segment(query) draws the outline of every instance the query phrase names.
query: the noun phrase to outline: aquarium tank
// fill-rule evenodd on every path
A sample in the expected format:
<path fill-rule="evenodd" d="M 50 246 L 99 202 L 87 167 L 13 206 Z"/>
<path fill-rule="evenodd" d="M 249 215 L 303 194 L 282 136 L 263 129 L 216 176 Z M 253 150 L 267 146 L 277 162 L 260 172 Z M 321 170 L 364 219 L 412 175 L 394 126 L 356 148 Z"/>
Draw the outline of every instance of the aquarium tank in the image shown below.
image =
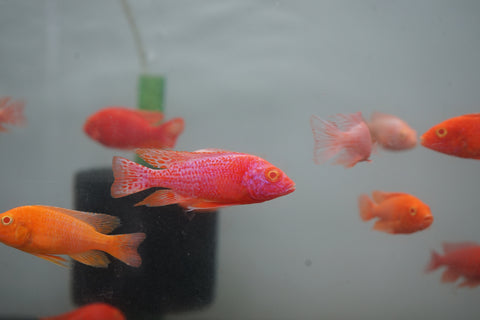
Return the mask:
<path fill-rule="evenodd" d="M 198 1 L 158 0 L 0 0 L 0 269 L 0 319 L 379 319 L 479 319 L 477 304 L 480 296 L 480 178 L 480 63 L 480 3 L 473 1 L 360 1 L 212 0 Z"/>

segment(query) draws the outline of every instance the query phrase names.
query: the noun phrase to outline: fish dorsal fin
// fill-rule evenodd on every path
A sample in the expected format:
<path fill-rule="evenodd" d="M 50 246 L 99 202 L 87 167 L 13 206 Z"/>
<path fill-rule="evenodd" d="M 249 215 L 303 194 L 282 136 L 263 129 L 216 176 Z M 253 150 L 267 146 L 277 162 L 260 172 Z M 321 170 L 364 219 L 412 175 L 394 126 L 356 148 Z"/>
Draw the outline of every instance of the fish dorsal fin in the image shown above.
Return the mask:
<path fill-rule="evenodd" d="M 82 221 L 94 227 L 97 231 L 101 233 L 107 234 L 115 229 L 120 226 L 120 219 L 117 217 L 105 214 L 85 212 L 67 209 L 49 206 L 39 206 L 46 209 L 55 211 L 56 212 L 68 215 L 74 218 Z"/>
<path fill-rule="evenodd" d="M 442 246 L 445 253 L 448 253 L 456 251 L 462 249 L 474 247 L 478 247 L 479 246 L 477 243 L 471 242 L 462 242 L 458 243 L 443 243 Z"/>
<path fill-rule="evenodd" d="M 136 110 L 137 114 L 141 117 L 151 125 L 156 125 L 160 123 L 164 118 L 164 117 L 163 113 L 159 111 L 141 110 Z"/>
<path fill-rule="evenodd" d="M 84 252 L 75 254 L 72 254 L 68 255 L 73 259 L 79 262 L 90 266 L 97 267 L 107 268 L 110 261 L 104 252 L 97 250 L 92 250 Z"/>
<path fill-rule="evenodd" d="M 378 203 L 385 201 L 387 199 L 405 195 L 405 193 L 393 192 L 385 192 L 377 190 L 373 191 L 372 192 L 372 197 L 375 202 Z"/>
<path fill-rule="evenodd" d="M 463 115 L 463 117 L 467 117 L 478 118 L 480 117 L 480 113 L 477 113 L 473 114 L 469 114 Z"/>
<path fill-rule="evenodd" d="M 196 159 L 212 157 L 213 156 L 224 155 L 229 153 L 234 154 L 240 154 L 233 152 L 224 150 L 216 149 L 204 149 L 197 151 L 193 152 L 181 151 L 176 151 L 156 149 L 148 149 L 142 148 L 140 149 L 136 149 L 135 151 L 138 156 L 146 162 L 153 166 L 157 168 L 163 169 L 168 168 L 170 164 L 175 163 L 187 161 Z M 211 150 L 217 150 L 212 152 Z"/>

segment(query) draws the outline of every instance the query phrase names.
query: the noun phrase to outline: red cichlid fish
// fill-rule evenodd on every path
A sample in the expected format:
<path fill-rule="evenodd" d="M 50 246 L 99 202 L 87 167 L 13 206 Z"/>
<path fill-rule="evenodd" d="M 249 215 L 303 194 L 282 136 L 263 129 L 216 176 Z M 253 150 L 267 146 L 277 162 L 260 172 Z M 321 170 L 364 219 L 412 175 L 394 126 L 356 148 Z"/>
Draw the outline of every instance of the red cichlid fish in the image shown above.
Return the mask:
<path fill-rule="evenodd" d="M 162 124 L 158 123 L 163 120 L 163 114 L 158 111 L 150 111 L 130 109 L 122 107 L 107 107 L 95 113 L 88 118 L 84 125 L 84 130 L 86 134 L 103 145 L 109 147 L 121 149 L 150 148 L 173 148 L 179 135 L 184 131 L 184 120 L 181 118 L 174 118 Z"/>
<path fill-rule="evenodd" d="M 145 238 L 145 233 L 139 233 L 116 235 L 105 235 L 121 225 L 119 219 L 110 215 L 76 211 L 48 206 L 33 205 L 14 208 L 0 215 L 0 241 L 7 245 L 29 253 L 59 265 L 66 266 L 66 260 L 58 255 L 67 255 L 79 262 L 96 267 L 107 267 L 109 260 L 102 250 L 131 266 L 136 267 L 141 266 L 141 259 L 137 252 L 137 247 Z"/>
<path fill-rule="evenodd" d="M 20 125 L 24 125 L 26 122 L 23 112 L 24 111 L 25 103 L 22 101 L 13 101 L 9 103 L 11 97 L 2 97 L 0 100 L 0 132 L 4 132 L 8 130 L 1 124 Z"/>
<path fill-rule="evenodd" d="M 360 161 L 370 161 L 369 158 L 372 151 L 372 138 L 367 125 L 362 118 L 361 111 L 353 114 L 338 114 L 330 121 L 323 120 L 315 115 L 311 115 L 310 122 L 313 133 L 314 143 L 314 163 L 319 164 L 325 162 L 338 155 L 334 164 L 344 165 L 346 167 L 352 167 Z"/>
<path fill-rule="evenodd" d="M 291 193 L 295 190 L 295 184 L 283 171 L 261 158 L 247 154 L 215 149 L 208 149 L 191 152 L 172 151 L 152 149 L 137 149 L 136 153 L 146 162 L 162 170 L 151 169 L 121 157 L 113 157 L 113 169 L 115 180 L 111 188 L 112 197 L 117 198 L 125 196 L 153 187 L 161 187 L 169 189 L 156 191 L 136 205 L 159 206 L 178 204 L 190 210 L 213 210 L 220 207 L 263 202 Z"/>
<path fill-rule="evenodd" d="M 411 149 L 415 147 L 417 143 L 417 133 L 408 124 L 398 117 L 392 115 L 375 112 L 371 115 L 371 119 L 368 124 L 373 140 L 385 149 L 395 151 Z"/>
<path fill-rule="evenodd" d="M 126 320 L 126 318 L 122 312 L 118 309 L 108 304 L 104 303 L 93 303 L 80 307 L 70 312 L 60 315 L 40 318 L 39 320 Z"/>
<path fill-rule="evenodd" d="M 452 118 L 444 121 L 436 125 L 431 128 L 421 136 L 421 143 L 424 147 L 446 154 L 463 158 L 480 159 L 480 114 L 469 114 Z"/>
<path fill-rule="evenodd" d="M 432 251 L 430 264 L 426 268 L 426 272 L 430 272 L 435 270 L 440 267 L 445 266 L 447 267 L 442 276 L 442 281 L 444 283 L 457 281 L 461 276 L 465 280 L 459 284 L 459 287 L 463 287 L 467 286 L 472 288 L 480 285 L 480 245 L 469 242 L 465 242 L 463 243 L 443 243 L 443 249 L 445 253 L 443 256 L 434 251 Z"/>
<path fill-rule="evenodd" d="M 372 191 L 373 201 L 365 194 L 359 196 L 358 203 L 360 212 L 360 216 L 363 221 L 367 221 L 375 218 L 379 218 L 374 225 L 372 229 L 393 234 L 408 234 L 423 230 L 429 227 L 433 223 L 433 218 L 429 206 L 414 196 L 404 193 L 390 193 L 379 191 Z"/>

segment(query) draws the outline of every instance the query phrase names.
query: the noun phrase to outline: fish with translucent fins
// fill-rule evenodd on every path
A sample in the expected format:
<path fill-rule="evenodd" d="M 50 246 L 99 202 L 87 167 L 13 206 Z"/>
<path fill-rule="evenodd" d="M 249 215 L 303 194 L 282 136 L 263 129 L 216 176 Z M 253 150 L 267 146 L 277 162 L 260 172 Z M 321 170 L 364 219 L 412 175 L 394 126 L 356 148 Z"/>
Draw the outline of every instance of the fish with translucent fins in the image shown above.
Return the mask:
<path fill-rule="evenodd" d="M 57 255 L 69 255 L 72 259 L 87 265 L 97 267 L 107 267 L 110 261 L 105 252 L 122 261 L 130 266 L 137 267 L 141 266 L 141 258 L 137 251 L 137 247 L 145 238 L 145 233 L 138 233 L 114 235 L 107 235 L 121 224 L 119 218 L 105 214 L 84 212 L 48 206 L 32 205 L 15 208 L 0 214 L 0 242 L 62 266 L 66 266 L 67 260 Z"/>
<path fill-rule="evenodd" d="M 359 196 L 358 201 L 360 216 L 363 221 L 368 221 L 374 218 L 378 218 L 373 227 L 374 230 L 380 231 L 393 234 L 408 234 L 423 230 L 429 227 L 433 223 L 433 218 L 429 206 L 416 197 L 406 193 L 372 191 L 373 202 L 366 193 Z"/>
<path fill-rule="evenodd" d="M 369 158 L 372 151 L 372 138 L 369 129 L 360 112 L 352 114 L 338 114 L 332 117 L 332 121 L 324 120 L 314 115 L 311 116 L 310 123 L 312 129 L 314 141 L 314 163 L 319 164 L 324 163 L 332 158 L 336 157 L 334 164 L 338 164 L 347 167 L 352 167 L 359 162 L 364 161 L 371 161 Z"/>
<path fill-rule="evenodd" d="M 295 184 L 283 171 L 261 158 L 253 155 L 216 149 L 205 149 L 194 152 L 161 150 L 157 149 L 137 149 L 136 153 L 145 161 L 160 170 L 148 168 L 121 157 L 113 157 L 113 170 L 115 179 L 111 189 L 111 195 L 115 198 L 123 197 L 147 189 L 155 187 L 168 188 L 154 192 L 136 205 L 159 206 L 178 204 L 189 210 L 195 210 L 210 211 L 220 207 L 264 202 L 290 193 L 295 190 Z"/>
<path fill-rule="evenodd" d="M 447 268 L 442 275 L 442 282 L 447 283 L 452 283 L 463 277 L 463 281 L 459 283 L 459 287 L 468 287 L 472 288 L 480 285 L 480 245 L 472 242 L 465 242 L 461 243 L 443 243 L 444 256 L 432 250 L 430 263 L 426 267 L 426 272 L 431 272 L 443 266 Z"/>
<path fill-rule="evenodd" d="M 0 97 L 0 132 L 4 132 L 9 131 L 3 126 L 4 124 L 20 126 L 25 124 L 26 122 L 24 115 L 24 110 L 25 104 L 22 100 L 16 101 L 10 101 L 12 97 Z"/>
<path fill-rule="evenodd" d="M 406 150 L 414 148 L 417 143 L 417 132 L 409 126 L 405 121 L 395 116 L 378 112 L 374 112 L 368 124 L 372 137 L 373 141 L 376 142 L 385 149 L 395 151 Z"/>
<path fill-rule="evenodd" d="M 475 114 L 469 114 L 455 117 L 444 121 L 436 125 L 431 128 L 421 136 L 421 144 L 425 147 L 435 151 L 449 155 L 463 158 L 480 159 L 480 113 Z"/>
<path fill-rule="evenodd" d="M 174 118 L 166 122 L 162 123 L 164 117 L 162 112 L 158 111 L 136 110 L 123 107 L 107 107 L 91 115 L 86 121 L 83 128 L 85 133 L 94 140 L 105 146 L 113 148 L 129 150 L 137 148 L 172 148 L 175 146 L 177 139 L 184 129 L 184 120 L 181 118 Z"/>
<path fill-rule="evenodd" d="M 124 314 L 120 310 L 115 307 L 105 303 L 98 302 L 85 305 L 74 310 L 60 315 L 44 317 L 39 318 L 39 320 L 99 320 L 125 320 L 126 318 Z"/>

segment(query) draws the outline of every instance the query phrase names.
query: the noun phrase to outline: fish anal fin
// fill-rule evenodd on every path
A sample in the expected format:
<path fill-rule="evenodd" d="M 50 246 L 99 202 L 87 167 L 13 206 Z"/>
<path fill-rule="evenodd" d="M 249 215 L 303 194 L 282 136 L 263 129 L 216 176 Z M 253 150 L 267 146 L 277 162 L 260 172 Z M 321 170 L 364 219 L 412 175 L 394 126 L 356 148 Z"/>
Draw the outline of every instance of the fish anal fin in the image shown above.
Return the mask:
<path fill-rule="evenodd" d="M 471 242 L 450 243 L 446 243 L 446 242 L 442 244 L 443 249 L 445 253 L 453 252 L 458 250 L 463 249 L 475 247 L 479 247 L 479 245 L 477 243 Z"/>
<path fill-rule="evenodd" d="M 169 189 L 161 189 L 151 194 L 141 201 L 134 205 L 137 206 L 143 205 L 152 207 L 159 206 L 164 206 L 169 205 L 176 204 L 180 202 L 186 202 L 190 200 L 190 199 L 179 195 L 173 191 Z"/>
<path fill-rule="evenodd" d="M 96 267 L 107 268 L 110 261 L 109 259 L 104 252 L 97 250 L 91 250 L 85 252 L 74 254 L 70 254 L 69 256 L 73 259 L 81 263 L 91 266 Z"/>
<path fill-rule="evenodd" d="M 120 219 L 117 217 L 105 214 L 85 212 L 67 209 L 49 206 L 41 206 L 43 208 L 65 214 L 82 221 L 90 225 L 95 228 L 98 232 L 106 234 L 109 233 L 119 226 L 120 226 Z"/>
<path fill-rule="evenodd" d="M 454 270 L 450 268 L 449 268 L 445 270 L 442 275 L 442 279 L 441 281 L 445 283 L 457 281 L 460 276 L 460 274 Z"/>
<path fill-rule="evenodd" d="M 377 203 L 380 203 L 388 199 L 396 197 L 405 195 L 405 193 L 395 192 L 385 192 L 377 190 L 373 190 L 375 191 L 372 191 L 372 196 L 373 200 Z"/>
<path fill-rule="evenodd" d="M 179 204 L 186 209 L 190 211 L 209 212 L 217 210 L 219 208 L 226 207 L 234 205 L 238 205 L 240 203 L 226 203 L 214 202 L 202 200 L 197 200 L 199 201 L 194 201 L 180 202 Z"/>
<path fill-rule="evenodd" d="M 375 230 L 393 234 L 395 233 L 395 222 L 382 220 L 377 220 L 373 226 L 374 231 Z"/>
<path fill-rule="evenodd" d="M 58 265 L 62 267 L 68 267 L 67 262 L 68 261 L 64 258 L 56 255 L 49 254 L 31 253 L 37 257 L 44 259 Z"/>

